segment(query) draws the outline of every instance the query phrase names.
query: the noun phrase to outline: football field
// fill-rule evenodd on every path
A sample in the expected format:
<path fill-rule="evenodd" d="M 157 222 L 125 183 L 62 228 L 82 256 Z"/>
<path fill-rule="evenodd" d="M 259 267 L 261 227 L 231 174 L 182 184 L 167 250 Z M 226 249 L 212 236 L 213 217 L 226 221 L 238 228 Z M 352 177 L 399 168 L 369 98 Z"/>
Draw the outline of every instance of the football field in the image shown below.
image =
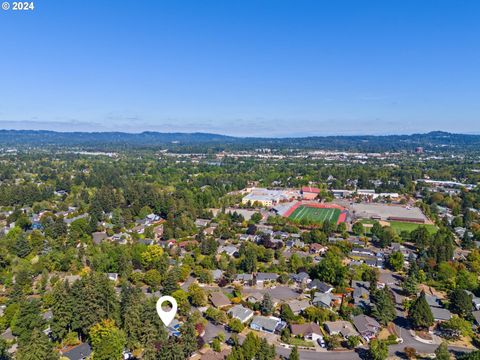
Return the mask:
<path fill-rule="evenodd" d="M 306 219 L 311 222 L 316 223 L 322 223 L 326 221 L 330 222 L 337 223 L 341 210 L 334 208 L 320 208 L 301 205 L 289 216 L 289 219 L 296 221 L 301 221 L 302 219 Z"/>

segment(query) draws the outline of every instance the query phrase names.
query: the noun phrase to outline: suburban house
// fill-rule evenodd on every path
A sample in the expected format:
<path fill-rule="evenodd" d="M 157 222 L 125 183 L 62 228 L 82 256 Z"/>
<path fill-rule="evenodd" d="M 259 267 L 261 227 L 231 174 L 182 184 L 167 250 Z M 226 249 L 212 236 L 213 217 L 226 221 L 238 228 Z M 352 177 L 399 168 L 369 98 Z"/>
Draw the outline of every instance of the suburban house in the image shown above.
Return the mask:
<path fill-rule="evenodd" d="M 195 222 L 195 226 L 199 228 L 202 228 L 207 226 L 210 222 L 210 220 L 206 219 L 196 219 Z"/>
<path fill-rule="evenodd" d="M 266 282 L 275 282 L 279 276 L 278 274 L 272 273 L 257 273 L 256 278 L 256 284 L 260 286 L 264 286 Z"/>
<path fill-rule="evenodd" d="M 263 297 L 264 296 L 260 293 L 254 292 L 256 293 L 251 293 L 246 297 L 246 301 L 254 304 L 258 302 L 262 301 Z"/>
<path fill-rule="evenodd" d="M 287 303 L 292 311 L 295 315 L 298 315 L 304 310 L 310 306 L 310 302 L 307 300 L 301 300 L 293 299 Z"/>
<path fill-rule="evenodd" d="M 336 320 L 338 321 L 326 321 L 324 324 L 325 329 L 328 333 L 330 335 L 340 335 L 344 337 L 345 338 L 347 338 L 351 336 L 357 336 L 359 335 L 357 331 L 353 328 L 353 326 L 350 322 L 341 320 Z"/>
<path fill-rule="evenodd" d="M 102 244 L 101 243 L 108 238 L 108 234 L 104 232 L 94 232 L 92 234 L 93 243 L 96 245 Z"/>
<path fill-rule="evenodd" d="M 248 284 L 250 285 L 253 280 L 253 276 L 252 274 L 248 274 L 245 273 L 241 274 L 237 274 L 235 281 L 246 284 Z"/>
<path fill-rule="evenodd" d="M 224 293 L 220 291 L 215 291 L 217 292 L 212 292 L 210 295 L 210 300 L 214 307 L 219 308 L 225 307 L 231 304 L 230 300 L 226 297 Z"/>
<path fill-rule="evenodd" d="M 254 330 L 261 331 L 274 334 L 273 333 L 281 331 L 286 325 L 281 319 L 274 317 L 255 316 L 251 322 L 250 327 Z"/>
<path fill-rule="evenodd" d="M 444 308 L 442 303 L 440 299 L 436 296 L 434 295 L 426 294 L 425 297 L 427 302 L 429 306 L 435 321 L 438 322 L 447 321 L 451 319 L 452 315 L 452 314 L 449 310 Z"/>
<path fill-rule="evenodd" d="M 292 280 L 299 284 L 308 284 L 311 280 L 309 276 L 306 272 L 301 272 L 297 274 L 292 274 L 290 277 Z"/>
<path fill-rule="evenodd" d="M 362 337 L 368 342 L 377 335 L 381 328 L 381 325 L 372 317 L 361 314 L 353 317 L 352 321 L 355 327 Z"/>
<path fill-rule="evenodd" d="M 210 270 L 210 272 L 212 276 L 214 281 L 217 282 L 223 277 L 223 271 L 219 269 L 214 269 L 216 270 Z"/>
<path fill-rule="evenodd" d="M 369 306 L 370 304 L 370 292 L 369 290 L 370 286 L 370 282 L 364 281 L 352 281 L 352 285 L 353 291 L 352 295 L 354 300 L 354 304 L 361 307 L 365 308 Z"/>
<path fill-rule="evenodd" d="M 291 327 L 291 335 L 296 337 L 297 336 L 301 336 L 306 340 L 312 341 L 316 341 L 321 338 L 323 338 L 321 329 L 320 328 L 318 324 L 311 322 L 310 323 L 302 324 L 292 324 Z"/>
<path fill-rule="evenodd" d="M 233 257 L 239 250 L 236 246 L 230 245 L 226 246 L 221 246 L 217 249 L 217 253 L 220 254 L 224 253 L 231 257 Z"/>
<path fill-rule="evenodd" d="M 312 300 L 312 304 L 318 307 L 329 309 L 334 298 L 334 296 L 330 293 L 324 293 L 316 292 L 314 295 L 314 299 Z"/>
<path fill-rule="evenodd" d="M 253 317 L 254 313 L 253 311 L 240 305 L 237 305 L 233 307 L 227 312 L 232 318 L 240 320 L 243 324 L 247 322 Z"/>
<path fill-rule="evenodd" d="M 85 359 L 92 354 L 92 349 L 88 343 L 82 343 L 78 345 L 63 353 L 63 356 L 69 359 L 70 360 L 81 360 Z"/>
<path fill-rule="evenodd" d="M 321 254 L 325 253 L 328 249 L 327 247 L 317 243 L 314 243 L 309 245 L 309 249 L 310 253 Z"/>
<path fill-rule="evenodd" d="M 331 293 L 333 290 L 335 288 L 317 279 L 313 279 L 308 285 L 308 289 L 313 290 L 317 290 L 317 292 L 324 293 Z"/>

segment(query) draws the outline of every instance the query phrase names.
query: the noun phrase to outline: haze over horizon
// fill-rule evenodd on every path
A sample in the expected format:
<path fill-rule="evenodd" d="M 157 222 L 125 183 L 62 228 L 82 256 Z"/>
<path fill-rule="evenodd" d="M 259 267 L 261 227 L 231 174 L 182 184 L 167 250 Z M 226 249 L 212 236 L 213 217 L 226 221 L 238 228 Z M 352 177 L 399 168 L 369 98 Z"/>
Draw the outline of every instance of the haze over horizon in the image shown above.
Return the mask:
<path fill-rule="evenodd" d="M 438 130 L 467 134 L 480 133 L 480 83 L 479 2 L 446 0 L 406 1 L 275 1 L 271 0 L 231 2 L 211 1 L 114 2 L 105 2 L 72 0 L 67 2 L 44 0 L 36 3 L 36 10 L 28 13 L 0 12 L 1 53 L 0 66 L 0 128 L 66 131 L 181 132 L 199 132 L 241 136 L 275 137 L 321 135 L 377 135 L 422 133 Z"/>

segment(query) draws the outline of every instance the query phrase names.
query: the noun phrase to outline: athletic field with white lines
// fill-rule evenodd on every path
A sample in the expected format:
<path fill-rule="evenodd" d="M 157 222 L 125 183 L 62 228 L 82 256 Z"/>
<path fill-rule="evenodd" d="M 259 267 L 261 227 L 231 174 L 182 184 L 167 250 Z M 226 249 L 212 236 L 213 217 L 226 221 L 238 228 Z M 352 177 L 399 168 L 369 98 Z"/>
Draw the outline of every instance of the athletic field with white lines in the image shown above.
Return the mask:
<path fill-rule="evenodd" d="M 300 205 L 299 207 L 295 209 L 291 215 L 287 217 L 294 221 L 301 221 L 302 219 L 306 219 L 310 222 L 317 223 L 322 223 L 326 221 L 334 223 L 337 223 L 341 212 L 340 209 L 334 208 L 324 208 L 312 207 L 304 205 Z"/>

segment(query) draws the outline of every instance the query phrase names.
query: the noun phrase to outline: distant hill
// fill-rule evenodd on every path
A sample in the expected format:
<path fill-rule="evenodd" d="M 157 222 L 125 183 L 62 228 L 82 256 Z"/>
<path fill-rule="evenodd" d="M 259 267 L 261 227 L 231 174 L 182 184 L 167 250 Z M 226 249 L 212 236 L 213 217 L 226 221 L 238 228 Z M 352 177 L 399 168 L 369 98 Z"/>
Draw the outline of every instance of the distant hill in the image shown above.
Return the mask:
<path fill-rule="evenodd" d="M 245 150 L 255 148 L 295 149 L 312 149 L 373 152 L 378 151 L 391 151 L 412 150 L 418 147 L 423 147 L 427 150 L 463 152 L 461 151 L 480 151 L 480 135 L 455 134 L 438 131 L 422 134 L 374 136 L 317 136 L 298 138 L 245 138 L 205 133 L 174 133 L 144 132 L 135 134 L 118 132 L 63 132 L 27 130 L 0 130 L 0 147 L 14 147 L 23 148 L 27 147 L 68 148 L 73 147 L 91 149 L 112 150 L 132 147 L 137 148 L 166 148 L 181 151 L 197 151 L 231 149 L 236 150 Z"/>

